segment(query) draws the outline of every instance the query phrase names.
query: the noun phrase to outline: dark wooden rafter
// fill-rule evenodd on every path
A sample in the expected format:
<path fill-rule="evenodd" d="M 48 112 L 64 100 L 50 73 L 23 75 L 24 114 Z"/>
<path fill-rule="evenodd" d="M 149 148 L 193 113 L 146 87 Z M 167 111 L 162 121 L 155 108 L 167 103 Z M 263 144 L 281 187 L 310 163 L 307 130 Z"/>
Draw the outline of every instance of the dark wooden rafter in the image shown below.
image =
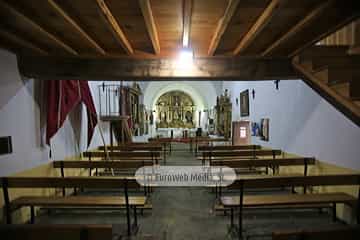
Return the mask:
<path fill-rule="evenodd" d="M 308 40 L 296 45 L 287 47 L 285 47 L 290 49 L 284 53 L 289 57 L 293 57 L 307 47 L 319 41 L 328 35 L 337 30 L 347 23 L 351 21 L 360 14 L 359 7 L 354 5 L 352 9 L 352 3 L 356 1 L 347 1 L 327 0 L 319 5 L 287 32 L 283 35 L 276 41 L 267 48 L 261 55 L 265 57 L 269 56 L 280 55 L 275 53 L 277 52 L 287 44 L 291 43 L 297 36 L 300 38 L 305 39 L 309 38 Z M 332 15 L 335 11 L 342 16 L 337 22 L 333 24 L 329 24 L 325 30 L 323 26 L 321 31 L 317 31 L 316 34 L 312 34 L 310 39 L 306 34 L 306 33 L 301 32 L 305 29 L 316 28 L 317 20 L 320 19 L 329 19 L 328 23 L 329 22 L 336 17 Z M 340 6 L 348 9 L 347 10 L 339 9 L 339 4 L 343 4 Z M 348 4 L 348 7 L 343 5 Z"/>
<path fill-rule="evenodd" d="M 160 46 L 157 28 L 155 22 L 152 11 L 151 7 L 150 0 L 139 0 L 139 3 L 144 19 L 153 47 L 156 54 L 160 54 Z"/>
<path fill-rule="evenodd" d="M 61 16 L 74 28 L 75 28 L 80 35 L 85 39 L 86 39 L 89 44 L 99 53 L 103 55 L 107 54 L 106 53 L 104 49 L 93 39 L 89 36 L 83 28 L 72 18 L 68 15 L 64 9 L 53 0 L 48 0 L 49 5 Z"/>
<path fill-rule="evenodd" d="M 183 0 L 183 37 L 182 41 L 183 47 L 189 47 L 190 41 L 191 22 L 192 13 L 193 1 L 194 0 Z"/>
<path fill-rule="evenodd" d="M 20 71 L 24 76 L 31 77 L 35 77 L 39 79 L 64 79 L 103 80 L 103 79 L 114 80 L 122 79 L 125 80 L 140 80 L 144 81 L 159 80 L 167 80 L 171 79 L 178 80 L 263 80 L 293 79 L 297 78 L 289 59 L 267 59 L 243 57 L 233 58 L 195 58 L 193 63 L 194 67 L 189 72 L 177 67 L 176 59 L 153 59 L 143 60 L 127 58 L 109 59 L 58 58 L 46 57 L 31 57 L 21 56 L 17 59 Z"/>
<path fill-rule="evenodd" d="M 22 13 L 18 10 L 4 1 L 0 1 L 0 4 L 3 8 L 12 13 L 21 21 L 26 22 L 26 24 L 30 25 L 35 29 L 50 39 L 57 45 L 61 47 L 66 51 L 71 54 L 76 56 L 79 55 L 77 51 L 67 44 L 62 40 L 48 31 L 44 29 L 41 25 L 35 22 L 29 17 Z"/>
<path fill-rule="evenodd" d="M 279 5 L 279 3 L 283 0 L 272 0 L 265 10 L 264 11 L 259 17 L 255 23 L 251 28 L 249 31 L 239 43 L 233 52 L 233 55 L 237 55 L 247 48 L 250 44 L 256 37 L 266 26 L 266 25 L 270 23 L 271 19 Z"/>
<path fill-rule="evenodd" d="M 111 11 L 105 2 L 105 0 L 95 0 L 98 7 L 103 17 L 105 23 L 110 29 L 114 35 L 117 40 L 126 52 L 130 55 L 134 53 L 134 51 L 129 41 L 116 20 Z"/>
<path fill-rule="evenodd" d="M 7 31 L 3 29 L 0 29 L 0 36 L 8 40 L 14 44 L 14 45 L 28 49 L 41 55 L 48 55 L 49 53 L 45 50 L 26 40 L 21 38 L 17 35 L 11 32 Z"/>
<path fill-rule="evenodd" d="M 227 7 L 222 18 L 220 19 L 213 36 L 208 50 L 208 55 L 210 56 L 214 55 L 215 52 L 220 42 L 222 37 L 230 22 L 238 6 L 240 0 L 229 0 Z"/>

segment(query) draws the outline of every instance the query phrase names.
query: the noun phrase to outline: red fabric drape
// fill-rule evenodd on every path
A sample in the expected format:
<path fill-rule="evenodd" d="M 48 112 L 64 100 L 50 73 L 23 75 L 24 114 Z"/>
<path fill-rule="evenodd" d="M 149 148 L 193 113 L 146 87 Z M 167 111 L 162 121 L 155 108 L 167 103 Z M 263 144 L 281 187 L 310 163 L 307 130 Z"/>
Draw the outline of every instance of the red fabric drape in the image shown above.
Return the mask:
<path fill-rule="evenodd" d="M 84 103 L 87 109 L 88 127 L 88 145 L 89 147 L 92 138 L 95 127 L 97 123 L 97 117 L 96 112 L 91 93 L 87 81 L 71 80 L 63 80 L 61 81 L 51 80 L 47 82 L 47 119 L 46 142 L 49 146 L 50 140 L 62 126 L 67 116 L 76 106 L 82 102 Z"/>

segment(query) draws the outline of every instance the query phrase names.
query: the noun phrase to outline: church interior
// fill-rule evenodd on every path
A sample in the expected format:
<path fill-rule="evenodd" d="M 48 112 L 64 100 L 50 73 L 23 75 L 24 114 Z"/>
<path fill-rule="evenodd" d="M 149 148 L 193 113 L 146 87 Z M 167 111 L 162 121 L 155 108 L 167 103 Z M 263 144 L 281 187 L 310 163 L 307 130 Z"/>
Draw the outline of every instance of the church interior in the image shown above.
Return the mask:
<path fill-rule="evenodd" d="M 360 1 L 351 0 L 41 0 L 0 0 L 0 238 L 8 240 L 105 240 L 208 240 L 235 239 L 266 240 L 360 239 Z"/>

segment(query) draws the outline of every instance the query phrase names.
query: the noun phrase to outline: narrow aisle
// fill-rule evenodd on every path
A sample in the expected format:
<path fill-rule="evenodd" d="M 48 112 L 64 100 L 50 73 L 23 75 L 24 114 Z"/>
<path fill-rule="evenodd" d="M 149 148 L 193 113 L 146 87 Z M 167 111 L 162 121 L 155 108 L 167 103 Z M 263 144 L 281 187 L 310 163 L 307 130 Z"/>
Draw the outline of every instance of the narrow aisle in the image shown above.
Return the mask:
<path fill-rule="evenodd" d="M 152 216 L 142 219 L 141 228 L 141 232 L 145 235 L 151 234 L 157 239 L 167 240 L 194 239 L 223 239 L 227 234 L 227 229 L 228 219 L 224 217 L 215 217 L 215 213 L 213 213 L 214 195 L 210 193 L 210 189 L 202 187 L 157 187 L 152 196 L 152 201 L 153 207 Z M 188 149 L 188 144 L 173 144 L 173 150 L 167 161 L 167 165 L 178 166 L 201 165 L 201 162 L 197 161 L 194 155 Z"/>

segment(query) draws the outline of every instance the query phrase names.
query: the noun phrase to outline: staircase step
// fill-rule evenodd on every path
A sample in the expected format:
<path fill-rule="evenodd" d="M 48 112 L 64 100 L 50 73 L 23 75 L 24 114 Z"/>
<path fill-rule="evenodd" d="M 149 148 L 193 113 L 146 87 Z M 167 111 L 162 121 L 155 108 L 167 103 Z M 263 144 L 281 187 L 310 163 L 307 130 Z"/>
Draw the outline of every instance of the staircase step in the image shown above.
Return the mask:
<path fill-rule="evenodd" d="M 330 86 L 332 87 L 330 88 L 332 88 L 339 94 L 348 99 L 350 99 L 350 83 L 346 82 L 347 83 L 342 83 Z"/>
<path fill-rule="evenodd" d="M 351 68 L 360 67 L 360 56 L 340 56 L 338 57 L 314 57 L 311 62 L 312 62 L 312 70 L 317 72 L 323 70 L 323 69 L 328 67 L 330 68 L 334 67 L 339 68 Z"/>
<path fill-rule="evenodd" d="M 342 83 L 349 82 L 354 78 L 358 78 L 359 75 L 360 77 L 360 69 L 344 68 L 334 67 L 328 68 L 330 67 L 327 67 L 319 71 L 315 72 L 314 71 L 314 76 L 321 81 L 329 85 L 337 84 Z"/>
<path fill-rule="evenodd" d="M 301 63 L 304 61 L 311 59 L 314 57 L 319 57 L 323 56 L 324 57 L 347 56 L 349 48 L 349 46 L 332 46 L 316 45 L 305 50 L 300 54 L 299 59 Z"/>

